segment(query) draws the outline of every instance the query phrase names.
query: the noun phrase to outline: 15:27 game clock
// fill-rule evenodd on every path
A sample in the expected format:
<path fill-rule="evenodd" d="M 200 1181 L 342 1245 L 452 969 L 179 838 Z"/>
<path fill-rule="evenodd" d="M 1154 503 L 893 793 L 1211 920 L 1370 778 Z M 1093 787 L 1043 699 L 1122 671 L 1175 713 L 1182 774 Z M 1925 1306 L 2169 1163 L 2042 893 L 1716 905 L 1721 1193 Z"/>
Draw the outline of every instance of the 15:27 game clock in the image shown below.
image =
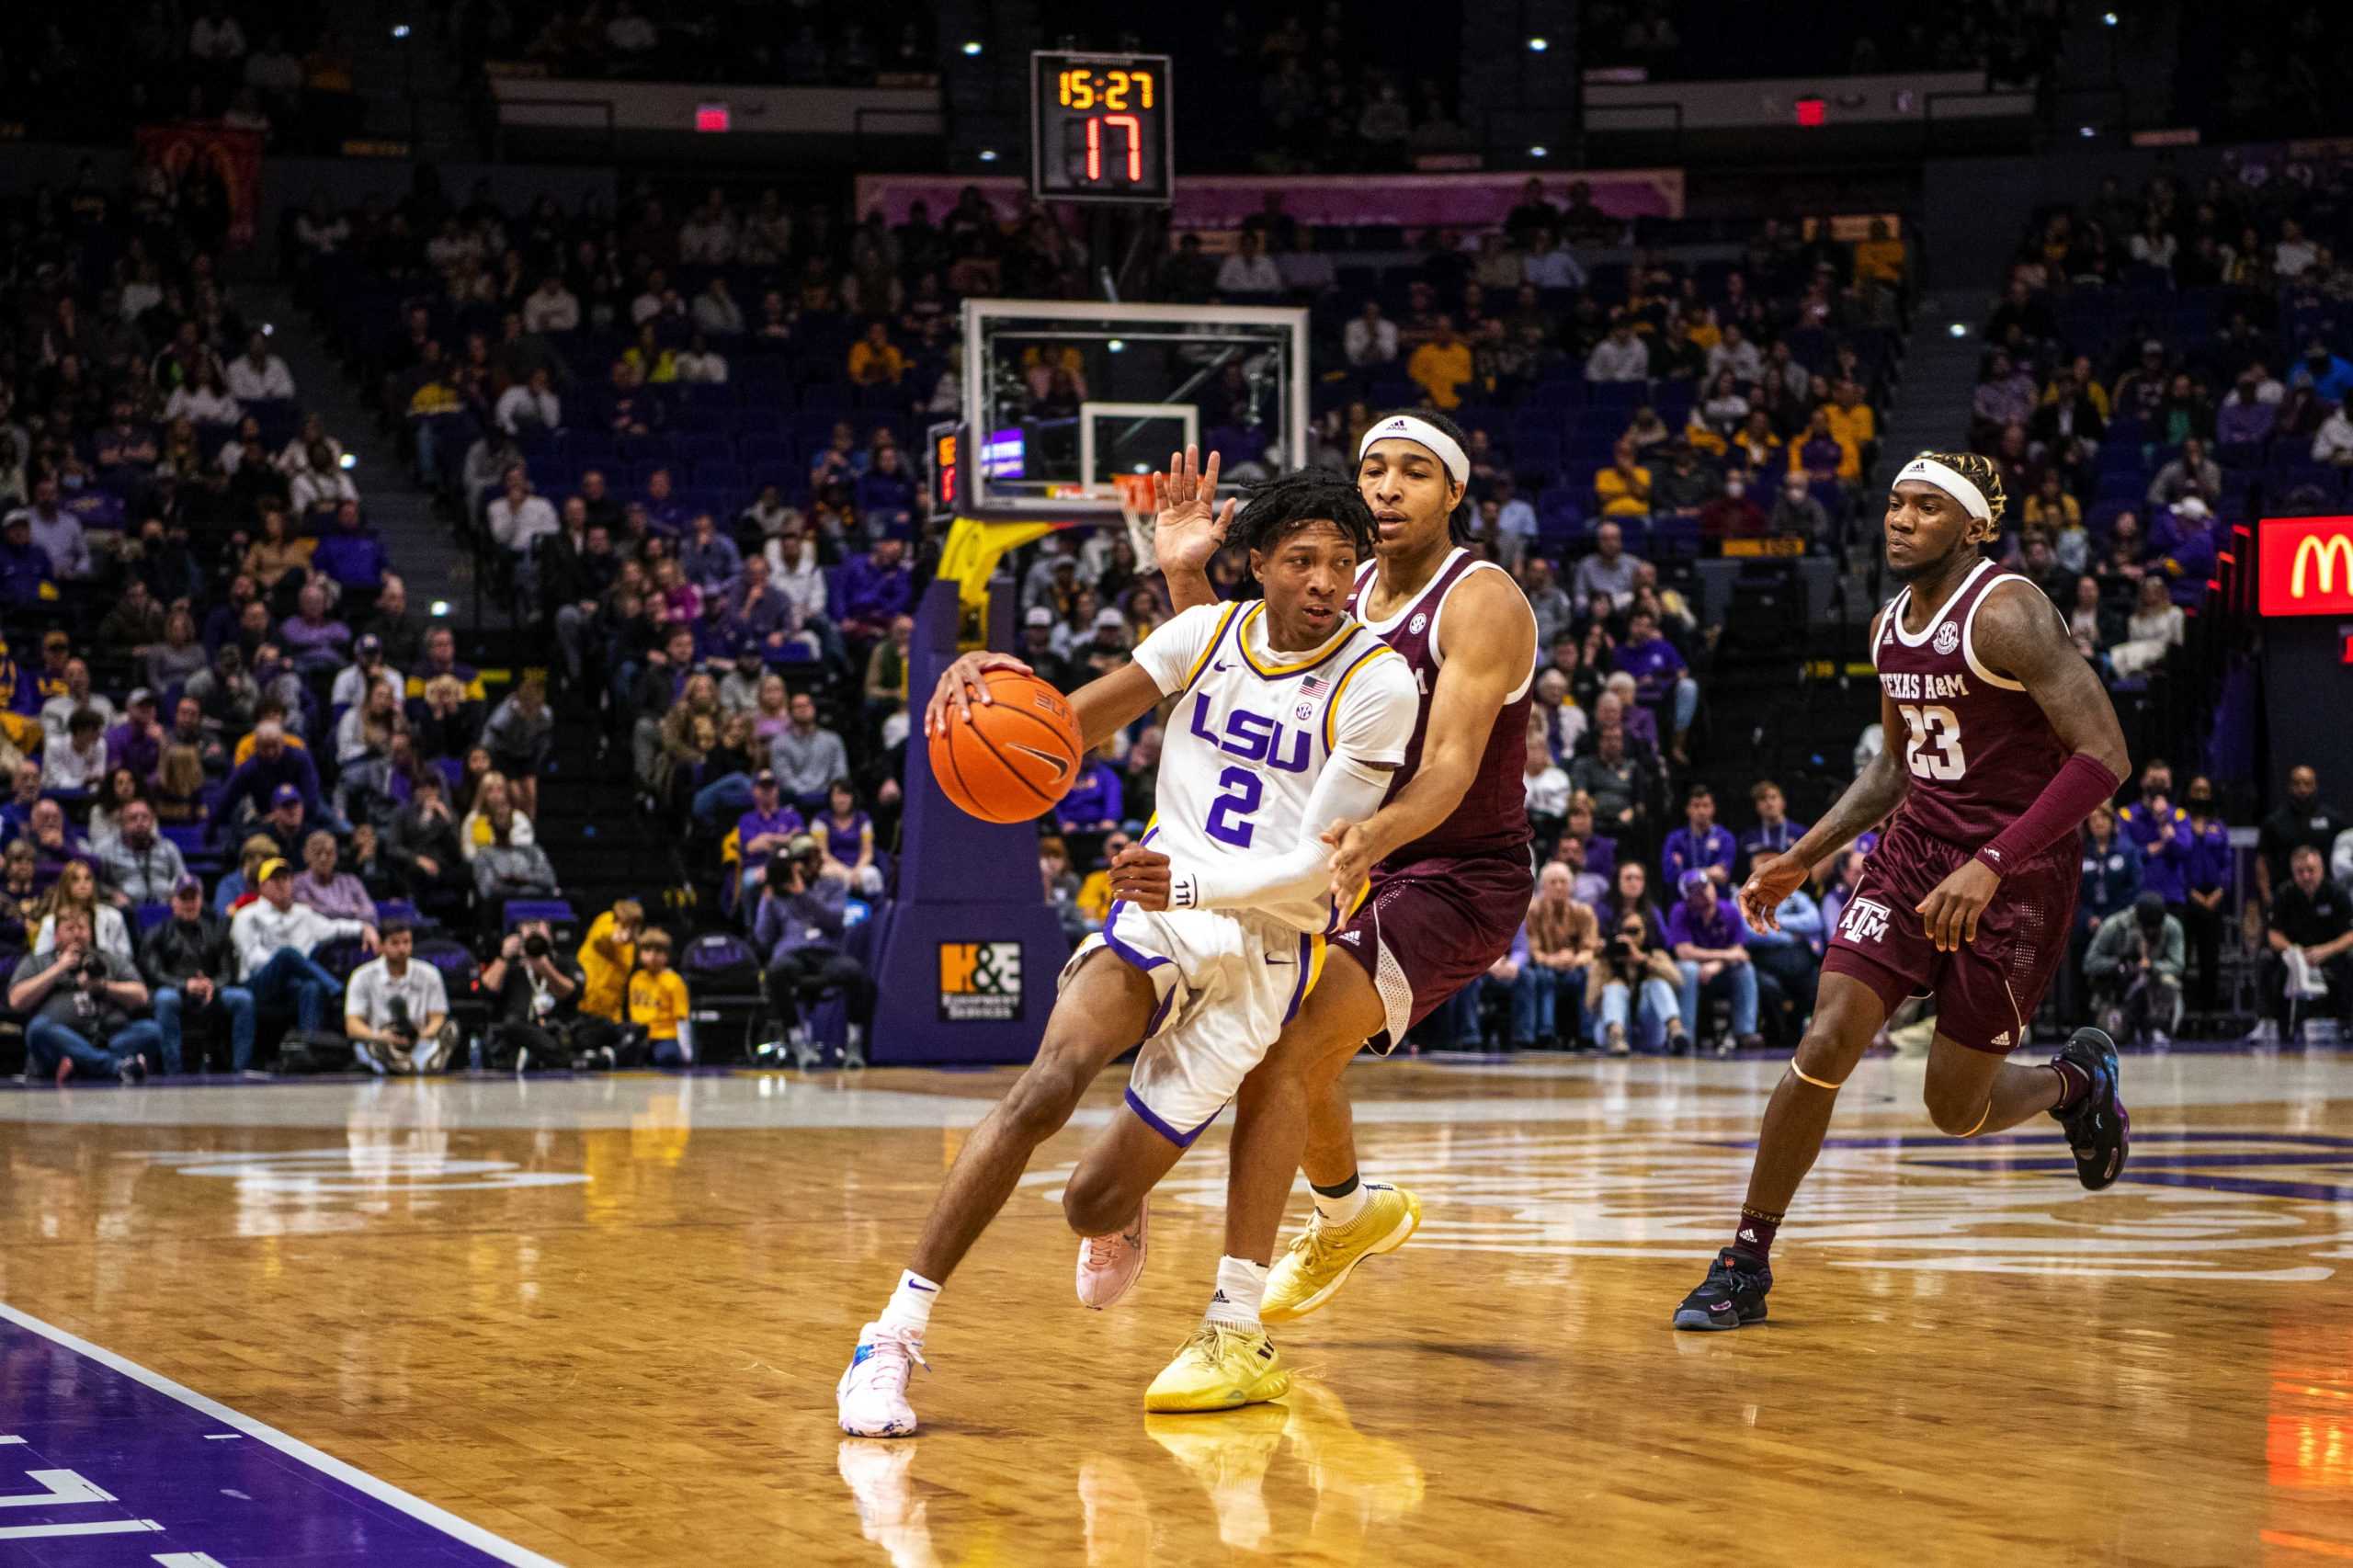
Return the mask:
<path fill-rule="evenodd" d="M 1173 193 L 1173 116 L 1169 56 L 1037 51 L 1032 53 L 1032 194 L 1042 199 L 1167 203 Z"/>

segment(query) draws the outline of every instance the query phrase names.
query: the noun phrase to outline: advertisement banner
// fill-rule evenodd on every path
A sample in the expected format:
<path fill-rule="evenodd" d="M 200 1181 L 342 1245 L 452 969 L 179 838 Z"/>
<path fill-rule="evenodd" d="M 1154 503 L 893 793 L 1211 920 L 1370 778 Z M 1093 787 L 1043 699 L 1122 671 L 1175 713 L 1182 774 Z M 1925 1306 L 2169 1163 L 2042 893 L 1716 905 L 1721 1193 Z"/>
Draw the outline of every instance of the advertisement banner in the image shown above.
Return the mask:
<path fill-rule="evenodd" d="M 2263 617 L 2353 614 L 2353 516 L 2262 520 L 2259 527 L 2258 609 Z"/>
<path fill-rule="evenodd" d="M 184 123 L 139 127 L 135 134 L 140 156 L 161 165 L 177 185 L 193 170 L 208 173 L 220 180 L 225 191 L 230 217 L 227 243 L 232 248 L 244 248 L 255 242 L 260 201 L 260 164 L 263 142 L 259 131 L 211 123 Z"/>

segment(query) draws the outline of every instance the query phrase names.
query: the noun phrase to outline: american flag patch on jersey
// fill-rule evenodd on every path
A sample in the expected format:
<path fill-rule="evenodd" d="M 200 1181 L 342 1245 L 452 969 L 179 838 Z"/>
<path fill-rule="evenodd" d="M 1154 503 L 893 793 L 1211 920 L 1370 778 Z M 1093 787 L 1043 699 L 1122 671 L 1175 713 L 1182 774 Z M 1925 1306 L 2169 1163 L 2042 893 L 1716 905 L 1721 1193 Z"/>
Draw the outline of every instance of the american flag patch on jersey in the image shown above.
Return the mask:
<path fill-rule="evenodd" d="M 1302 678 L 1300 688 L 1302 697 L 1311 699 L 1320 695 L 1331 687 L 1331 681 L 1324 676 L 1310 674 Z"/>

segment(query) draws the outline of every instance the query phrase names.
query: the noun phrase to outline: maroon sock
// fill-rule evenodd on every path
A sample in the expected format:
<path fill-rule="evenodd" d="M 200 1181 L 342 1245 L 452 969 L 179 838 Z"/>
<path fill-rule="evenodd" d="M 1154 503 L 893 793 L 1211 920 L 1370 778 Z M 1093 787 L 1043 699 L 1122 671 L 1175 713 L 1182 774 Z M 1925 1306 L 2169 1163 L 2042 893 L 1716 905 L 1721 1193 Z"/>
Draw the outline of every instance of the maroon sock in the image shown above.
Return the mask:
<path fill-rule="evenodd" d="M 2088 1075 L 2079 1064 L 2060 1057 L 2048 1064 L 2060 1077 L 2062 1087 L 2060 1098 L 2052 1109 L 2057 1112 L 2066 1112 L 2081 1101 L 2089 1089 Z"/>
<path fill-rule="evenodd" d="M 1767 1259 L 1784 1217 L 1780 1214 L 1771 1214 L 1743 1205 L 1736 1226 L 1733 1249 L 1762 1260 Z"/>

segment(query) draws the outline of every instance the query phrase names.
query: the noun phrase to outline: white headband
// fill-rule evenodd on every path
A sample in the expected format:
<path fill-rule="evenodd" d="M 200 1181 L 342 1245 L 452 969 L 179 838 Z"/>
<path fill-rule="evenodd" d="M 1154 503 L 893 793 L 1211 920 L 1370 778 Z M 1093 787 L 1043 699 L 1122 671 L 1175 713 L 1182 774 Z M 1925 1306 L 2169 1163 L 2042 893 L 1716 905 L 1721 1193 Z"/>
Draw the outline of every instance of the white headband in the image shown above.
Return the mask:
<path fill-rule="evenodd" d="M 1924 456 L 1915 458 L 1896 475 L 1896 483 L 1906 481 L 1923 481 L 1946 491 L 1961 503 L 1973 518 L 1990 523 L 1993 519 L 1990 505 L 1978 486 L 1953 468 L 1931 457 Z"/>
<path fill-rule="evenodd" d="M 1400 437 L 1424 446 L 1439 459 L 1455 483 L 1467 485 L 1471 466 L 1461 445 L 1437 426 L 1412 415 L 1399 415 L 1381 420 L 1367 431 L 1359 445 L 1358 461 L 1377 440 Z"/>

